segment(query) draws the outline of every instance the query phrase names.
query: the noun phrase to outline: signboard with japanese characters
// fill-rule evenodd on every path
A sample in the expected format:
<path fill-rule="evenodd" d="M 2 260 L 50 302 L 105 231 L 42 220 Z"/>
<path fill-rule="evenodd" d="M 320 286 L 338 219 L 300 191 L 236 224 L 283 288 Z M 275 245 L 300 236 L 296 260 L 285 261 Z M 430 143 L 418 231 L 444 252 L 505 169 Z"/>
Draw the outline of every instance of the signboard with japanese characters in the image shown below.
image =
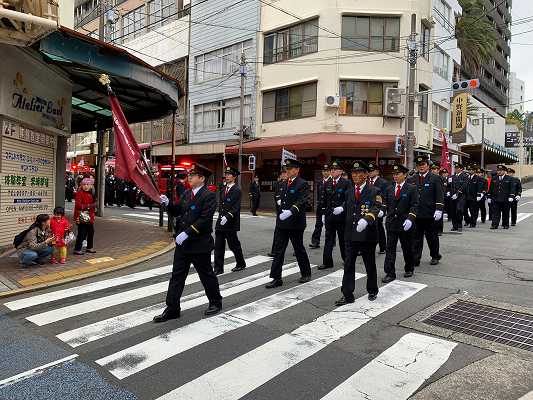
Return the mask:
<path fill-rule="evenodd" d="M 520 147 L 520 132 L 516 131 L 509 131 L 505 133 L 505 148 L 513 148 Z M 533 147 L 533 132 L 525 132 L 523 135 L 523 147 Z"/>
<path fill-rule="evenodd" d="M 460 93 L 455 95 L 452 101 L 452 139 L 453 143 L 462 143 L 466 141 L 467 113 L 468 93 Z"/>
<path fill-rule="evenodd" d="M 0 246 L 10 245 L 15 235 L 29 226 L 38 214 L 44 213 L 51 214 L 54 207 L 55 185 L 54 179 L 55 173 L 55 156 L 57 144 L 57 137 L 26 127 L 9 119 L 2 119 L 0 123 L 2 131 L 0 139 L 1 154 L 0 165 L 0 227 Z"/>

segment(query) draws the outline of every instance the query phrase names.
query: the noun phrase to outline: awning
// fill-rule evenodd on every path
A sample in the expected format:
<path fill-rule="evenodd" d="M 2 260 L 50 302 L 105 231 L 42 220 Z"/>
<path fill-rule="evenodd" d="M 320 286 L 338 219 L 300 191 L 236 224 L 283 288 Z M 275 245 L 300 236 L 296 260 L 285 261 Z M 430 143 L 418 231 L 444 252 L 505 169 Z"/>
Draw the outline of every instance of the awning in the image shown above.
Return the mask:
<path fill-rule="evenodd" d="M 495 164 L 506 163 L 510 164 L 518 162 L 519 158 L 516 154 L 510 152 L 508 149 L 496 147 L 489 144 L 485 144 L 484 157 L 484 161 L 486 165 L 491 164 Z M 471 160 L 476 162 L 476 163 L 480 164 L 481 160 L 481 143 L 475 144 L 461 145 L 461 151 L 469 154 Z"/>
<path fill-rule="evenodd" d="M 262 151 L 277 151 L 284 147 L 290 150 L 302 150 L 317 149 L 321 150 L 344 149 L 392 149 L 396 136 L 394 135 L 372 134 L 338 133 L 319 132 L 321 133 L 301 134 L 295 134 L 263 138 L 258 139 L 244 143 L 243 150 L 247 152 Z M 226 146 L 226 153 L 238 153 L 238 145 Z"/>
<path fill-rule="evenodd" d="M 101 74 L 107 74 L 110 78 L 112 87 L 120 102 L 128 122 L 133 123 L 159 119 L 168 115 L 177 108 L 178 99 L 183 93 L 177 80 L 165 74 L 122 49 L 111 44 L 100 41 L 62 26 L 58 31 L 52 33 L 35 44 L 34 49 L 40 53 L 44 60 L 65 72 L 73 83 L 72 102 L 72 118 L 71 133 L 94 131 L 96 121 L 99 128 L 110 128 L 112 124 L 111 114 L 106 88 L 97 80 Z"/>

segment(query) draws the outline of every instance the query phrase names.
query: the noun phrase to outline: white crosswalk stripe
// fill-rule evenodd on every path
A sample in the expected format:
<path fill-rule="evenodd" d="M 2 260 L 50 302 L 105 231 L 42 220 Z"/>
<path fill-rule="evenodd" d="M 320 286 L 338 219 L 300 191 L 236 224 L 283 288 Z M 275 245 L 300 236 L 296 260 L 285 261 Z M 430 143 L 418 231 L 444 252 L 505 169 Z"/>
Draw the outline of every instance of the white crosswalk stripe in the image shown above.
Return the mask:
<path fill-rule="evenodd" d="M 518 213 L 517 216 L 517 224 L 525 220 L 533 215 L 533 213 Z"/>
<path fill-rule="evenodd" d="M 456 344 L 448 341 L 419 334 L 411 333 L 405 335 L 396 343 L 325 396 L 321 400 L 406 400 L 430 377 L 448 360 Z"/>

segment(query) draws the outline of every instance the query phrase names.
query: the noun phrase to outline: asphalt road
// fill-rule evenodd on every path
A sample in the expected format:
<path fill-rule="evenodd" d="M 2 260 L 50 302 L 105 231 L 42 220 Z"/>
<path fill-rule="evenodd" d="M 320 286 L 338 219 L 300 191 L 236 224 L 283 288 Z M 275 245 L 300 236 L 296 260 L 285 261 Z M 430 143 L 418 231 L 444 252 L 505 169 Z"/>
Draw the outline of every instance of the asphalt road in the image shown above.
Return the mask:
<path fill-rule="evenodd" d="M 430 267 L 427 252 L 413 279 L 402 279 L 381 287 L 377 302 L 368 303 L 364 291 L 364 269 L 358 259 L 357 302 L 347 307 L 335 310 L 333 303 L 340 296 L 341 270 L 339 261 L 334 270 L 313 271 L 313 281 L 303 285 L 296 283 L 299 276 L 291 250 L 287 251 L 284 286 L 272 291 L 264 289 L 270 263 L 266 255 L 270 250 L 274 221 L 271 217 L 243 217 L 241 237 L 249 267 L 241 273 L 228 273 L 220 277 L 225 313 L 208 319 L 203 317 L 205 302 L 196 274 L 190 276 L 184 294 L 181 319 L 157 325 L 149 321 L 163 306 L 171 254 L 123 271 L 5 300 L 0 307 L 0 399 L 92 399 L 292 399 L 406 399 L 415 393 L 421 397 L 429 388 L 443 386 L 442 393 L 449 392 L 462 399 L 473 398 L 517 400 L 533 389 L 533 377 L 512 385 L 498 384 L 504 373 L 488 366 L 478 373 L 494 396 L 475 397 L 470 394 L 484 386 L 460 374 L 467 369 L 492 358 L 494 353 L 486 348 L 405 328 L 400 323 L 415 314 L 457 293 L 533 308 L 533 195 L 521 200 L 518 225 L 508 231 L 491 231 L 487 223 L 459 234 L 445 233 L 441 238 L 442 263 Z M 134 218 L 150 223 L 158 223 L 146 209 L 105 209 L 114 218 Z M 321 250 L 309 250 L 311 263 L 318 266 L 321 262 Z M 306 238 L 308 244 L 314 219 L 309 217 Z M 225 270 L 230 271 L 234 258 L 229 252 Z M 382 269 L 384 256 L 378 255 L 377 264 Z M 397 267 L 402 267 L 400 252 Z"/>

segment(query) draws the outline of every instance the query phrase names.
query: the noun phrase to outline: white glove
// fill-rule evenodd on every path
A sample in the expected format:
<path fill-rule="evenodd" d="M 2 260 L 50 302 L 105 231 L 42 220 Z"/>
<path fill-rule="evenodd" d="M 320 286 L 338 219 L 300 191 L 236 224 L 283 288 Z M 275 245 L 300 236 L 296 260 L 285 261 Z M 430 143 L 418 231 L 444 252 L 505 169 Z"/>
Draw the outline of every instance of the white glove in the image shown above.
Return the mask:
<path fill-rule="evenodd" d="M 279 217 L 281 221 L 283 221 L 287 219 L 292 216 L 292 211 L 288 210 L 282 210 L 282 212 Z"/>
<path fill-rule="evenodd" d="M 452 179 L 450 176 L 448 179 L 449 184 L 450 183 L 452 183 Z"/>
<path fill-rule="evenodd" d="M 489 205 L 490 205 L 492 201 L 491 201 L 490 197 L 487 201 Z"/>
<path fill-rule="evenodd" d="M 344 210 L 345 209 L 341 206 L 337 207 L 335 207 L 333 211 L 334 216 L 335 215 L 338 215 L 342 213 Z"/>
<path fill-rule="evenodd" d="M 515 195 L 515 200 L 518 202 L 519 201 L 521 197 L 518 195 L 516 197 Z"/>
<path fill-rule="evenodd" d="M 406 219 L 403 224 L 403 228 L 406 232 L 410 230 L 413 224 L 411 220 L 407 219 Z"/>
<path fill-rule="evenodd" d="M 176 241 L 177 245 L 182 245 L 184 241 L 188 238 L 188 234 L 184 232 L 182 232 L 176 237 Z"/>
<path fill-rule="evenodd" d="M 325 215 L 322 215 L 321 218 L 323 224 L 325 224 Z"/>
<path fill-rule="evenodd" d="M 381 209 L 378 214 L 378 218 L 382 218 L 384 217 L 384 213 Z"/>
<path fill-rule="evenodd" d="M 446 194 L 447 197 L 450 197 L 451 195 L 450 191 L 449 193 L 448 191 Z"/>
<path fill-rule="evenodd" d="M 435 221 L 439 221 L 442 217 L 443 216 L 443 212 L 439 210 L 436 210 L 434 214 L 434 219 Z"/>
<path fill-rule="evenodd" d="M 276 202 L 278 206 L 281 206 L 281 200 L 278 199 Z"/>
<path fill-rule="evenodd" d="M 358 231 L 356 232 L 361 232 L 365 230 L 368 225 L 368 222 L 363 218 L 361 218 L 358 222 L 356 230 Z"/>
<path fill-rule="evenodd" d="M 169 200 L 167 196 L 165 195 L 160 195 L 160 203 L 165 206 L 168 206 L 169 202 Z"/>
<path fill-rule="evenodd" d="M 482 200 L 483 196 L 484 195 L 478 195 L 476 198 L 478 202 Z"/>
<path fill-rule="evenodd" d="M 457 193 L 456 195 L 455 193 L 451 198 L 453 199 L 451 200 L 456 200 L 458 197 Z"/>
<path fill-rule="evenodd" d="M 513 197 L 509 197 L 508 200 L 509 202 L 513 202 L 514 200 L 514 198 Z"/>
<path fill-rule="evenodd" d="M 220 220 L 220 225 L 222 225 L 222 226 L 226 224 L 228 221 L 226 217 L 227 216 L 222 216 Z"/>

